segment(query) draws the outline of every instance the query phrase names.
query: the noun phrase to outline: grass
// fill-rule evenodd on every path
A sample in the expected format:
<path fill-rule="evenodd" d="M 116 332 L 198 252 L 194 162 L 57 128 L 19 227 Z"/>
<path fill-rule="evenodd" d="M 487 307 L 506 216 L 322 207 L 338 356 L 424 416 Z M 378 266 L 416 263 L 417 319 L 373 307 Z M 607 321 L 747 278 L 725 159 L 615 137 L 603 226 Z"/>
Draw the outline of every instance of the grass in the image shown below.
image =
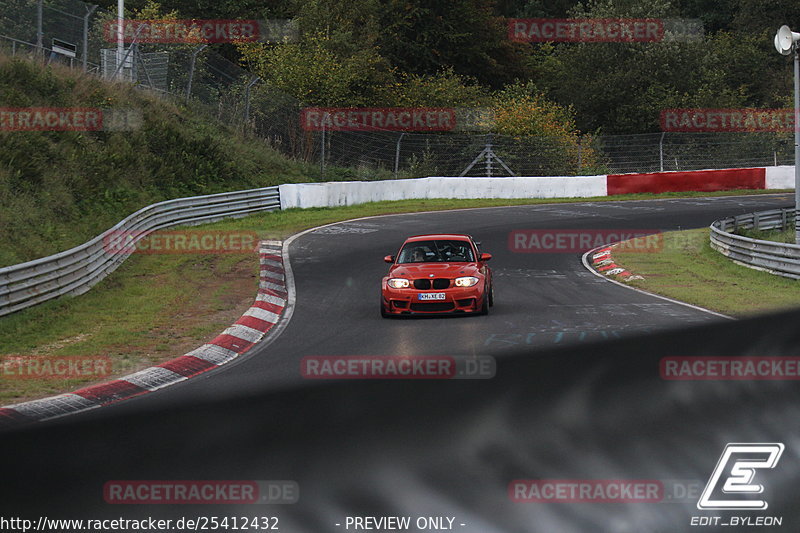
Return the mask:
<path fill-rule="evenodd" d="M 289 159 L 272 148 L 265 140 L 243 135 L 208 116 L 171 99 L 162 99 L 127 84 L 113 83 L 57 65 L 47 66 L 26 60 L 10 58 L 0 53 L 0 92 L 5 107 L 29 107 L 126 109 L 141 113 L 142 125 L 127 131 L 0 131 L 0 267 L 34 259 L 80 244 L 119 221 L 121 213 L 130 213 L 147 205 L 168 199 L 275 185 L 280 183 L 313 181 L 318 173 L 316 166 Z"/>
<path fill-rule="evenodd" d="M 236 320 L 251 304 L 257 288 L 258 261 L 255 254 L 205 255 L 134 255 L 115 272 L 84 295 L 57 299 L 0 319 L 0 356 L 29 355 L 111 357 L 114 378 L 181 355 L 208 341 Z M 458 200 L 440 199 L 372 203 L 355 206 L 269 212 L 203 226 L 210 231 L 255 231 L 260 238 L 283 239 L 302 230 L 329 223 L 373 215 L 492 206 L 650 199 L 654 198 L 711 196 L 702 192 L 664 195 L 643 194 L 585 199 Z M 4 379 L 0 374 L 0 404 L 7 404 L 63 392 L 101 380 L 90 377 L 68 381 Z M 726 194 L 743 194 L 747 191 L 733 191 Z"/>
<path fill-rule="evenodd" d="M 643 276 L 645 280 L 633 280 L 627 284 L 644 290 L 736 317 L 744 317 L 777 310 L 800 306 L 800 285 L 797 281 L 738 265 L 709 246 L 709 229 L 703 228 L 684 231 L 663 233 L 663 249 L 657 252 L 645 253 L 631 249 L 613 252 L 615 262 L 625 267 L 634 274 Z"/>
<path fill-rule="evenodd" d="M 742 236 L 760 240 L 765 240 L 783 243 L 795 243 L 795 228 L 788 228 L 784 230 L 757 230 L 741 228 L 735 233 Z"/>

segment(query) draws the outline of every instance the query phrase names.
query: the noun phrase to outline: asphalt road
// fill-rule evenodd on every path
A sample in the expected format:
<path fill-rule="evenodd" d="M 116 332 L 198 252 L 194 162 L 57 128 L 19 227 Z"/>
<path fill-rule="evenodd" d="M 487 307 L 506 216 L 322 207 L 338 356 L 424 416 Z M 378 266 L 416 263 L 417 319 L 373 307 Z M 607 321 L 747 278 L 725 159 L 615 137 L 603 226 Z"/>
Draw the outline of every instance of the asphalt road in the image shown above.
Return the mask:
<path fill-rule="evenodd" d="M 508 248 L 509 232 L 522 229 L 602 229 L 675 230 L 708 226 L 713 220 L 731 215 L 792 205 L 791 194 L 753 196 L 517 206 L 383 216 L 339 223 L 308 232 L 293 240 L 289 251 L 296 292 L 295 310 L 289 323 L 278 336 L 268 337 L 243 357 L 222 368 L 152 394 L 103 408 L 117 410 L 134 404 L 138 407 L 163 406 L 200 396 L 226 395 L 309 384 L 300 375 L 300 360 L 305 356 L 354 355 L 487 355 L 498 357 L 524 349 L 534 356 L 539 350 L 628 337 L 656 331 L 719 322 L 724 318 L 612 284 L 584 269 L 580 253 L 518 253 Z M 489 316 L 470 316 L 400 319 L 381 319 L 379 312 L 380 280 L 388 268 L 381 258 L 396 253 L 406 236 L 432 232 L 469 233 L 482 243 L 482 250 L 494 254 L 490 264 L 495 274 L 495 304 Z"/>
<path fill-rule="evenodd" d="M 662 379 L 658 369 L 664 356 L 798 356 L 800 311 L 735 322 L 630 290 L 583 272 L 579 254 L 516 254 L 506 248 L 507 235 L 515 229 L 672 229 L 705 226 L 717 217 L 792 204 L 788 196 L 537 206 L 383 217 L 338 224 L 296 237 L 290 249 L 297 288 L 297 306 L 286 328 L 231 365 L 150 395 L 3 435 L 0 453 L 12 459 L 5 471 L 0 514 L 6 516 L 86 518 L 279 515 L 281 531 L 343 531 L 346 516 L 448 516 L 465 532 L 556 531 L 688 531 L 693 517 L 717 515 L 717 511 L 699 511 L 689 487 L 701 491 L 727 443 L 786 443 L 786 452 L 778 467 L 758 474 L 770 515 L 786 521 L 784 530 L 796 532 L 800 517 L 792 488 L 798 484 L 797 420 L 800 391 L 793 380 L 686 381 Z M 407 234 L 431 231 L 465 231 L 477 236 L 494 256 L 498 302 L 489 317 L 409 320 L 381 320 L 376 306 L 384 254 L 393 253 Z M 395 354 L 487 354 L 498 358 L 494 380 L 400 380 L 302 381 L 298 366 L 303 355 L 386 355 Z M 300 501 L 291 505 L 108 505 L 102 491 L 110 480 L 238 480 L 293 480 L 300 488 Z M 520 504 L 509 498 L 510 482 L 517 480 L 657 480 L 665 491 L 657 502 Z M 514 346 L 498 342 L 498 335 L 525 341 Z M 602 343 L 602 332 L 618 331 Z"/>

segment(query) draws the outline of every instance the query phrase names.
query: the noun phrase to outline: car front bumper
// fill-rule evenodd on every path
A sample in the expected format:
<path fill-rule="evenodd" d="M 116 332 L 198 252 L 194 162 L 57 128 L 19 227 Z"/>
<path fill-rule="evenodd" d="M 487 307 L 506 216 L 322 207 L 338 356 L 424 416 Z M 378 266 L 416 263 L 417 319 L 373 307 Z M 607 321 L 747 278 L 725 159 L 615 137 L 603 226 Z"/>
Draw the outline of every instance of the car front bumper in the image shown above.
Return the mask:
<path fill-rule="evenodd" d="M 452 287 L 447 289 L 422 291 L 413 288 L 395 289 L 388 287 L 384 281 L 382 304 L 385 312 L 394 315 L 427 314 L 475 313 L 482 309 L 484 294 L 484 283 L 481 282 L 472 287 Z M 442 293 L 446 296 L 440 300 L 421 300 L 418 295 L 431 293 Z"/>

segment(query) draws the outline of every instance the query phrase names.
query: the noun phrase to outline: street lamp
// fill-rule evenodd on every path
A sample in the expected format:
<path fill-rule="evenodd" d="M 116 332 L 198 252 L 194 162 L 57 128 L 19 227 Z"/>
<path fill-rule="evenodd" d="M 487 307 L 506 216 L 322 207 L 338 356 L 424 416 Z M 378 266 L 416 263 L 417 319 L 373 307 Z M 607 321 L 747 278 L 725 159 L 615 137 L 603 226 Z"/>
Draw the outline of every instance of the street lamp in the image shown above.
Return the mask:
<path fill-rule="evenodd" d="M 124 78 L 124 69 L 119 67 L 123 61 L 124 49 L 124 32 L 123 28 L 124 24 L 124 0 L 118 0 L 118 4 L 117 25 L 118 29 L 117 40 L 117 71 L 120 78 Z"/>
<path fill-rule="evenodd" d="M 778 31 L 774 39 L 774 44 L 777 51 L 783 55 L 789 55 L 794 51 L 794 117 L 795 161 L 795 243 L 800 245 L 800 228 L 797 226 L 800 219 L 797 215 L 800 210 L 800 124 L 798 124 L 798 118 L 800 118 L 800 59 L 797 41 L 800 40 L 800 33 L 792 32 L 788 26 L 783 25 Z"/>

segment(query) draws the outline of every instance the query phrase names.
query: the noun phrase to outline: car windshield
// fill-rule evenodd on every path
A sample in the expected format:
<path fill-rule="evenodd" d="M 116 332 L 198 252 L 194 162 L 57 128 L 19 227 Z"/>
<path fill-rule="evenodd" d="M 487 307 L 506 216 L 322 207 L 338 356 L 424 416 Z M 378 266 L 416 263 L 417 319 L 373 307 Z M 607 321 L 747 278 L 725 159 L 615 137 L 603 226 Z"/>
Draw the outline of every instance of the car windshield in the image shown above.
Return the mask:
<path fill-rule="evenodd" d="M 398 263 L 452 262 L 471 262 L 475 260 L 473 252 L 469 242 L 461 240 L 429 240 L 425 241 L 417 241 L 406 243 L 399 254 Z"/>

